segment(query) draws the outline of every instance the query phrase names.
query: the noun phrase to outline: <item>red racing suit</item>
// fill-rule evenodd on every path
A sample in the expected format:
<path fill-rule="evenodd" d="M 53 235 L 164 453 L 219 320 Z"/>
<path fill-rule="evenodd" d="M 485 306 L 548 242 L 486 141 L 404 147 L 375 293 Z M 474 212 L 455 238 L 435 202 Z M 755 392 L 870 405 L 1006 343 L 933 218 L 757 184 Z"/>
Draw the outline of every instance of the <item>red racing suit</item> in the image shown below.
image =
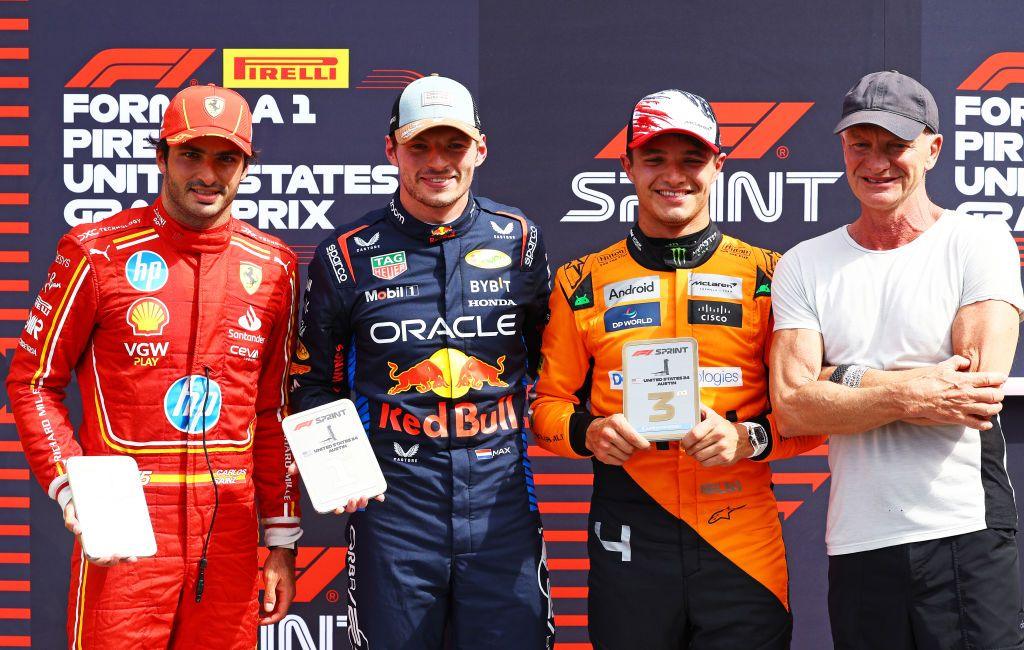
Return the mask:
<path fill-rule="evenodd" d="M 681 520 L 736 566 L 766 587 L 788 609 L 788 580 L 784 546 L 768 461 L 796 455 L 824 443 L 823 437 L 781 438 L 769 409 L 767 361 L 772 331 L 770 280 L 779 254 L 722 235 L 712 223 L 688 249 L 671 250 L 664 240 L 648 239 L 634 226 L 629 237 L 597 253 L 570 262 L 558 270 L 550 300 L 551 318 L 543 336 L 542 364 L 532 422 L 539 445 L 563 456 L 579 458 L 592 456 L 584 445 L 587 426 L 596 418 L 622 412 L 622 345 L 628 341 L 688 337 L 698 340 L 701 401 L 729 420 L 758 422 L 770 433 L 769 447 L 755 460 L 742 460 L 729 467 L 703 467 L 675 443 L 652 444 L 649 450 L 638 451 L 621 467 L 594 462 L 594 505 L 604 500 L 667 513 L 672 521 Z M 633 526 L 642 525 L 639 513 Z"/>
<path fill-rule="evenodd" d="M 56 257 L 30 313 L 6 381 L 18 430 L 32 471 L 47 492 L 63 506 L 72 498 L 64 463 L 72 456 L 128 454 L 138 462 L 157 542 L 157 556 L 105 569 L 85 561 L 77 542 L 72 562 L 67 628 L 70 648 L 187 647 L 252 648 L 256 641 L 258 512 L 267 546 L 287 544 L 299 539 L 298 488 L 285 471 L 291 457 L 281 430 L 297 293 L 296 258 L 284 244 L 234 219 L 215 230 L 193 231 L 168 218 L 159 200 L 153 206 L 126 210 L 100 223 L 77 226 L 59 241 Z M 63 399 L 74 369 L 82 396 L 83 420 L 76 440 Z M 198 563 L 214 512 L 215 488 L 220 500 L 209 548 L 203 600 L 197 604 L 194 595 Z M 204 457 L 204 434 L 210 461 Z"/>

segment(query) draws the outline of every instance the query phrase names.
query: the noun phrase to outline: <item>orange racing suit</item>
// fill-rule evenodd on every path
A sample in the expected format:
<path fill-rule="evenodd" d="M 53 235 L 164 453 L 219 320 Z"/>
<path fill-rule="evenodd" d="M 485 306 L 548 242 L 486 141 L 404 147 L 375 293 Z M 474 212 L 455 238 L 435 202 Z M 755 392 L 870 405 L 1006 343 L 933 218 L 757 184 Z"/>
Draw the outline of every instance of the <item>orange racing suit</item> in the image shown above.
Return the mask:
<path fill-rule="evenodd" d="M 738 568 L 765 586 L 788 611 L 788 579 L 784 546 L 768 461 L 793 456 L 822 444 L 821 437 L 781 438 L 769 406 L 766 362 L 772 331 L 770 280 L 779 254 L 721 235 L 713 223 L 681 246 L 677 240 L 653 240 L 634 227 L 627 238 L 597 253 L 571 261 L 558 270 L 550 300 L 551 318 L 544 335 L 541 370 L 533 416 L 534 432 L 541 446 L 562 456 L 580 458 L 591 456 L 584 443 L 587 426 L 596 418 L 622 412 L 622 345 L 629 341 L 693 336 L 698 341 L 701 401 L 729 420 L 759 422 L 769 433 L 769 446 L 755 459 L 744 459 L 730 466 L 703 467 L 680 448 L 679 442 L 653 444 L 648 450 L 638 451 L 621 467 L 594 461 L 594 491 L 591 515 L 591 633 L 594 640 L 593 580 L 600 568 L 594 557 L 594 509 L 602 502 L 628 503 L 634 543 L 643 535 L 636 507 L 649 505 L 655 519 L 666 513 L 685 524 Z M 619 546 L 602 541 L 604 548 L 628 549 L 628 531 Z M 607 526 L 599 541 L 616 536 Z"/>

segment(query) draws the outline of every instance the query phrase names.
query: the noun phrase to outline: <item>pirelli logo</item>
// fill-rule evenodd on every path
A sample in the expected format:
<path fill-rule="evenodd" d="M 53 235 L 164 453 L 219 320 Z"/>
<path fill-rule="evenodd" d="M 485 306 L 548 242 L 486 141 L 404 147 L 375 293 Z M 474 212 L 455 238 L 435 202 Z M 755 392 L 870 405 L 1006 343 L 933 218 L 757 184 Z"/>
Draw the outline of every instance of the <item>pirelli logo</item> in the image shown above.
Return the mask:
<path fill-rule="evenodd" d="M 225 49 L 223 56 L 223 86 L 231 88 L 349 88 L 349 49 Z"/>

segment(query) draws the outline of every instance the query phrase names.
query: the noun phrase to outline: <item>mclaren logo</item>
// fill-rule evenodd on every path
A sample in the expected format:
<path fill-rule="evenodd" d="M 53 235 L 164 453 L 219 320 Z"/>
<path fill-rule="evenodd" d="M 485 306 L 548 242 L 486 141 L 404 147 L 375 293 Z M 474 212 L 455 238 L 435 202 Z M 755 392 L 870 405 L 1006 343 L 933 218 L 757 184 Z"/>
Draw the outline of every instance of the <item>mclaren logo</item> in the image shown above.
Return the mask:
<path fill-rule="evenodd" d="M 224 86 L 235 88 L 347 88 L 349 84 L 349 49 L 225 49 L 223 57 Z"/>

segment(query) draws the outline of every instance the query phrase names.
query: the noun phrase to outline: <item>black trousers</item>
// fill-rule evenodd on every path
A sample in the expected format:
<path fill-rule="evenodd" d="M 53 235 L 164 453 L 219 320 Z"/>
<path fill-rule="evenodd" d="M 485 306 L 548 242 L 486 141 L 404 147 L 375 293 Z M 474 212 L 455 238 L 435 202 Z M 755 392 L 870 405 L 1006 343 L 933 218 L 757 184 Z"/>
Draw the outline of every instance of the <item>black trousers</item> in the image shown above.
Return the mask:
<path fill-rule="evenodd" d="M 789 648 L 792 631 L 792 616 L 774 594 L 703 540 L 691 527 L 658 507 L 644 507 L 637 504 L 597 500 L 592 503 L 589 526 L 588 548 L 591 565 L 589 576 L 589 634 L 595 650 L 782 650 Z"/>
<path fill-rule="evenodd" d="M 1018 567 L 1018 554 L 1014 531 L 1003 529 L 986 529 L 976 532 L 856 553 L 833 556 L 829 558 L 829 611 L 835 650 L 1024 650 L 1024 616 Z"/>

